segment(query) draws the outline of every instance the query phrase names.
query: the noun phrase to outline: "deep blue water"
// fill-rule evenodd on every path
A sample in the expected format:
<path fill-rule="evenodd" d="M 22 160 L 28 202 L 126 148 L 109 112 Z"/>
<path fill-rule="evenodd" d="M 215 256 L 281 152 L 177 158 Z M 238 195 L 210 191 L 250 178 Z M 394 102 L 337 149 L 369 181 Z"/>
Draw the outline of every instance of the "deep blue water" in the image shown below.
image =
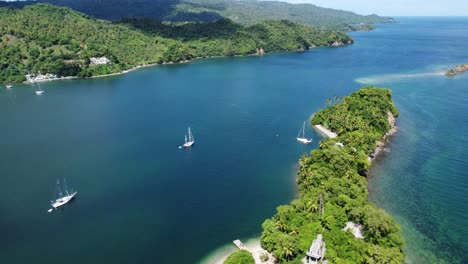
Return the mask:
<path fill-rule="evenodd" d="M 466 158 L 468 154 L 467 74 L 450 79 L 437 74 L 457 64 L 468 62 L 468 18 L 401 18 L 401 24 L 381 25 L 376 31 L 352 33 L 357 43 L 349 47 L 315 49 L 307 52 L 275 54 L 261 57 L 231 58 L 199 60 L 188 64 L 151 67 L 120 76 L 88 80 L 60 81 L 41 84 L 46 93 L 37 97 L 29 85 L 18 85 L 9 91 L 1 87 L 0 97 L 0 257 L 4 263 L 195 263 L 218 247 L 230 243 L 233 239 L 254 237 L 260 235 L 262 222 L 273 215 L 276 206 L 289 202 L 295 196 L 295 176 L 298 157 L 313 149 L 321 137 L 308 128 L 315 144 L 308 146 L 298 144 L 295 138 L 302 123 L 315 111 L 324 107 L 326 99 L 334 95 L 344 96 L 364 85 L 371 84 L 391 88 L 401 113 L 398 123 L 400 131 L 393 139 L 388 152 L 374 165 L 370 179 L 371 198 L 393 215 L 402 226 L 407 243 L 409 259 L 412 263 L 442 262 L 463 263 L 467 261 L 468 213 L 468 182 Z M 54 196 L 56 178 L 66 177 L 70 185 L 78 191 L 77 199 L 61 210 L 48 214 L 49 202 Z M 196 141 L 195 148 L 186 151 L 179 149 L 188 125 L 192 128 Z"/>

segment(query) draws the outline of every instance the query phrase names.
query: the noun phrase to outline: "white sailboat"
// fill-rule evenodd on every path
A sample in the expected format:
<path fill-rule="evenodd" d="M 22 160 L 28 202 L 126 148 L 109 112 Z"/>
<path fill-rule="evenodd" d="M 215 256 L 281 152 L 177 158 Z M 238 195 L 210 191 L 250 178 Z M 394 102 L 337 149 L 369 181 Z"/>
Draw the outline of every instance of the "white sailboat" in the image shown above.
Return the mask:
<path fill-rule="evenodd" d="M 35 91 L 37 95 L 41 95 L 44 91 L 43 91 L 38 83 L 36 83 L 36 84 L 39 89 Z"/>
<path fill-rule="evenodd" d="M 51 201 L 51 206 L 55 209 L 66 204 L 72 200 L 77 193 L 76 191 L 69 191 L 64 178 L 62 182 L 61 183 L 58 179 L 57 182 L 57 199 Z"/>
<path fill-rule="evenodd" d="M 9 89 L 13 87 L 10 82 L 10 78 L 8 78 L 8 83 L 10 84 L 6 85 L 6 88 Z"/>
<path fill-rule="evenodd" d="M 188 131 L 188 135 L 189 136 L 185 135 L 185 143 L 183 145 L 184 148 L 188 148 L 192 146 L 195 142 L 193 135 L 189 126 Z"/>
<path fill-rule="evenodd" d="M 298 135 L 297 138 L 298 141 L 303 143 L 306 144 L 310 144 L 312 141 L 312 139 L 306 138 L 305 135 L 305 120 L 303 124 L 303 125 L 300 130 Z"/>

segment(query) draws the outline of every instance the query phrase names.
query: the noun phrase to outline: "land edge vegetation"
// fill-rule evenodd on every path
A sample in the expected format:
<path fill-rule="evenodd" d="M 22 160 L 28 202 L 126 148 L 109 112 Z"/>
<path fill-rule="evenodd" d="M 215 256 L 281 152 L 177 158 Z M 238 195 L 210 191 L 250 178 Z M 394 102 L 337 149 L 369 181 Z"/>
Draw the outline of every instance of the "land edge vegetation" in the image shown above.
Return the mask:
<path fill-rule="evenodd" d="M 25 82 L 27 74 L 37 75 L 52 74 L 59 77 L 65 76 L 91 77 L 125 72 L 144 65 L 186 62 L 196 58 L 221 57 L 244 55 L 260 55 L 273 52 L 304 50 L 319 46 L 339 46 L 353 43 L 352 38 L 342 32 L 326 31 L 285 21 L 266 21 L 257 25 L 246 27 L 227 20 L 220 20 L 210 24 L 194 23 L 179 25 L 170 25 L 149 19 L 126 19 L 115 23 L 96 19 L 64 7 L 59 7 L 48 4 L 36 4 L 19 9 L 8 7 L 0 9 L 0 82 Z M 94 64 L 90 59 L 103 57 L 108 61 L 103 64 Z"/>
<path fill-rule="evenodd" d="M 353 44 L 351 43 L 339 43 L 339 44 L 324 46 L 319 46 L 306 49 L 288 50 L 276 51 L 247 54 L 242 54 L 214 56 L 210 56 L 193 58 L 174 62 L 172 61 L 165 62 L 159 63 L 151 63 L 133 66 L 133 67 L 128 69 L 117 72 L 87 77 L 71 76 L 67 76 L 59 77 L 52 79 L 40 80 L 35 82 L 44 82 L 64 80 L 83 79 L 88 79 L 109 77 L 123 75 L 137 70 L 143 68 L 158 66 L 184 64 L 196 61 L 196 60 L 209 59 L 236 57 L 248 57 L 257 56 L 270 55 L 278 53 L 299 52 L 305 52 L 311 49 L 325 47 L 340 47 Z M 23 83 L 27 84 L 31 83 L 28 81 L 23 81 Z"/>
<path fill-rule="evenodd" d="M 325 257 L 330 263 L 405 263 L 404 244 L 400 227 L 391 216 L 367 199 L 368 192 L 366 176 L 372 160 L 378 155 L 391 135 L 396 132 L 395 119 L 399 114 L 391 98 L 391 90 L 369 86 L 361 89 L 344 98 L 329 99 L 326 108 L 316 112 L 311 121 L 312 125 L 320 124 L 339 135 L 335 138 L 322 140 L 318 148 L 312 151 L 310 155 L 305 155 L 299 160 L 298 183 L 298 197 L 288 205 L 278 206 L 276 215 L 262 223 L 263 231 L 261 237 L 261 246 L 273 254 L 279 263 L 300 263 L 318 233 L 323 235 L 327 249 Z M 354 222 L 362 227 L 364 239 L 358 239 L 349 231 L 342 231 L 347 221 Z"/>

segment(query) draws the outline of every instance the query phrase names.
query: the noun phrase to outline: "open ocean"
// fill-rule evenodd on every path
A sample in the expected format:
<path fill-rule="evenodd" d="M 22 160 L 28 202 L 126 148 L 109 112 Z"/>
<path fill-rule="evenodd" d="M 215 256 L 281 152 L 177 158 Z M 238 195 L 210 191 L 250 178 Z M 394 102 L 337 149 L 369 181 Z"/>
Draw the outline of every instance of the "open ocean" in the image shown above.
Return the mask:
<path fill-rule="evenodd" d="M 326 106 L 326 99 L 335 95 L 344 96 L 367 84 L 391 88 L 401 116 L 397 121 L 399 130 L 386 151 L 373 166 L 370 177 L 370 198 L 394 216 L 402 226 L 410 263 L 468 263 L 468 73 L 447 79 L 442 73 L 455 65 L 468 62 L 468 18 L 399 18 L 400 24 L 379 25 L 375 31 L 351 33 L 356 43 L 350 46 L 252 57 L 205 59 L 186 64 L 149 67 L 125 75 L 87 80 L 59 81 L 40 84 L 46 93 L 37 97 L 31 85 L 16 85 L 11 89 L 0 88 L 0 259 L 2 263 L 185 263 L 208 262 L 215 255 L 232 249 L 231 240 L 252 238 L 260 235 L 262 222 L 273 215 L 277 206 L 289 202 L 296 194 L 295 177 L 299 157 L 316 147 L 321 137 L 308 127 L 307 132 L 315 141 L 307 147 L 296 142 L 296 136 L 303 122 L 315 111 Z M 56 179 L 63 177 L 78 194 L 75 200 L 62 209 L 49 213 L 50 200 L 54 198 Z M 197 142 L 191 150 L 179 149 L 189 125 Z"/>

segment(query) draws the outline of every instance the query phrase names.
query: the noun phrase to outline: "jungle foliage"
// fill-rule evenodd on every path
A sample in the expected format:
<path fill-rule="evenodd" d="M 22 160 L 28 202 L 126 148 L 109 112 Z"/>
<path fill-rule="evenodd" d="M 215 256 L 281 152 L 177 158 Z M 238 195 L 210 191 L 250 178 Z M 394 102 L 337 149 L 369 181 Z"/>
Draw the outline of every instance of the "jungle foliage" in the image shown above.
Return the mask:
<path fill-rule="evenodd" d="M 367 179 L 359 174 L 370 167 L 368 156 L 376 146 L 376 142 L 391 128 L 388 119 L 388 111 L 397 117 L 398 112 L 392 101 L 390 90 L 373 87 L 365 87 L 342 99 L 336 98 L 333 104 L 330 100 L 328 107 L 316 113 L 312 120 L 313 124 L 322 124 L 337 131 L 339 136 L 333 139 L 322 140 L 318 148 L 301 158 L 299 164 L 298 180 L 299 197 L 287 205 L 278 206 L 276 215 L 262 223 L 263 231 L 260 242 L 264 248 L 273 253 L 280 263 L 299 263 L 318 234 L 322 233 L 326 246 L 326 258 L 331 263 L 403 263 L 405 256 L 403 251 L 404 245 L 400 229 L 391 216 L 368 200 Z M 364 240 L 355 238 L 351 232 L 342 230 L 348 220 L 363 225 Z"/>
<path fill-rule="evenodd" d="M 246 250 L 239 250 L 229 255 L 227 259 L 222 263 L 224 264 L 255 264 L 255 261 L 251 253 Z"/>
<path fill-rule="evenodd" d="M 41 2 L 68 7 L 94 17 L 108 20 L 117 21 L 123 18 L 140 18 L 147 17 L 161 21 L 176 22 L 212 22 L 225 18 L 243 25 L 252 25 L 271 20 L 288 20 L 293 22 L 318 28 L 348 30 L 360 29 L 363 25 L 368 30 L 373 23 L 391 23 L 396 21 L 392 18 L 373 15 L 362 16 L 352 12 L 321 7 L 311 4 L 293 4 L 280 1 L 233 0 L 131 0 L 37 0 L 35 1 L 0 2 L 0 6 L 13 5 L 20 7 Z"/>
<path fill-rule="evenodd" d="M 163 23 L 150 19 L 127 19 L 117 22 L 98 20 L 64 7 L 58 7 L 47 4 L 26 5 L 22 10 L 10 7 L 0 8 L 0 82 L 8 81 L 13 82 L 23 81 L 26 74 L 49 73 L 65 76 L 78 76 L 85 77 L 120 72 L 139 65 L 186 61 L 198 57 L 244 55 L 255 54 L 261 47 L 266 52 L 307 49 L 314 46 L 324 46 L 336 43 L 352 43 L 352 39 L 344 33 L 323 31 L 286 21 L 267 21 L 253 26 L 245 27 L 224 19 L 209 24 L 201 23 L 189 23 L 178 25 Z M 90 65 L 90 58 L 102 56 L 109 58 L 111 63 L 103 65 Z"/>

